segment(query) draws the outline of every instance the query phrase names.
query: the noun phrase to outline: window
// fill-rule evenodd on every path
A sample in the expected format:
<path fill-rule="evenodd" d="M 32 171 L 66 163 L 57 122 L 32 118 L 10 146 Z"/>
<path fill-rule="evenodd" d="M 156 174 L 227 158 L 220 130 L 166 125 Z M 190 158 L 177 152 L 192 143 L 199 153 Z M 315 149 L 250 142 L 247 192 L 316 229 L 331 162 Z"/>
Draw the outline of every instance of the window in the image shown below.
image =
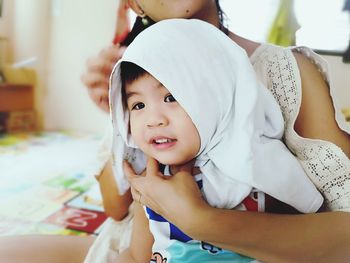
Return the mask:
<path fill-rule="evenodd" d="M 296 45 L 305 45 L 324 53 L 337 53 L 341 54 L 348 47 L 350 32 L 350 12 L 343 12 L 344 0 L 294 0 L 294 12 L 300 26 L 300 28 L 296 33 Z M 260 42 L 266 42 L 269 31 L 279 7 L 280 1 L 276 0 L 221 0 L 222 7 L 227 17 L 227 23 L 230 29 L 237 34 L 252 40 Z"/>
<path fill-rule="evenodd" d="M 301 0 L 295 0 L 295 12 L 299 23 L 301 27 L 296 34 L 296 40 L 298 45 L 305 45 L 317 50 L 323 51 L 340 52 L 344 51 L 348 47 L 350 32 L 350 13 L 342 11 L 344 4 L 344 0 L 309 0 L 305 1 Z"/>

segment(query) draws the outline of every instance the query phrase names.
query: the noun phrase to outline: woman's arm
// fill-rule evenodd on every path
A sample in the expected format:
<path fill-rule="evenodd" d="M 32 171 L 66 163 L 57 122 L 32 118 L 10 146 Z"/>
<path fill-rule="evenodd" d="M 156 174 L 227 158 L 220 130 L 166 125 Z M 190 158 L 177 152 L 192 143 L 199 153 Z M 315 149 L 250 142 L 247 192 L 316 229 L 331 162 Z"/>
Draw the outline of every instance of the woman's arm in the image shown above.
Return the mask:
<path fill-rule="evenodd" d="M 206 209 L 198 209 L 193 212 L 192 224 L 181 222 L 178 226 L 183 229 L 185 233 L 196 239 L 205 241 L 226 249 L 232 250 L 261 260 L 265 262 L 348 262 L 350 258 L 350 213 L 342 212 L 323 213 L 303 215 L 283 215 L 262 213 L 244 212 L 206 207 Z"/>
<path fill-rule="evenodd" d="M 296 132 L 303 137 L 314 139 L 320 139 L 331 142 L 341 148 L 346 155 L 350 158 L 350 136 L 341 130 L 338 126 L 335 119 L 335 112 L 329 88 L 315 65 L 310 62 L 310 60 L 300 53 L 294 52 L 294 55 L 297 61 L 301 77 L 302 87 L 302 100 L 300 110 L 295 125 Z"/>
<path fill-rule="evenodd" d="M 146 263 L 150 262 L 152 252 L 152 245 L 154 241 L 153 237 L 149 230 L 148 220 L 143 209 L 141 205 L 135 203 L 134 210 L 134 217 L 132 234 L 131 239 L 130 247 L 124 251 L 121 255 L 118 256 L 116 263 L 120 262 L 123 263 L 140 263 L 144 262 Z"/>
<path fill-rule="evenodd" d="M 110 159 L 106 164 L 101 174 L 98 178 L 100 189 L 102 196 L 104 209 L 106 214 L 114 219 L 114 220 L 119 221 L 123 219 L 128 213 L 129 207 L 133 200 L 129 189 L 123 196 L 119 195 L 119 191 L 114 177 Z"/>
<path fill-rule="evenodd" d="M 200 240 L 259 259 L 265 262 L 347 262 L 350 257 L 350 213 L 337 212 L 302 215 L 281 215 L 264 213 L 244 212 L 212 208 L 203 200 L 189 169 L 180 171 L 171 177 L 165 177 L 159 176 L 158 165 L 154 159 L 149 159 L 147 166 L 147 171 L 144 177 L 133 174 L 131 167 L 127 166 L 125 171 L 133 188 L 142 195 L 142 202 L 174 224 L 194 239 Z"/>

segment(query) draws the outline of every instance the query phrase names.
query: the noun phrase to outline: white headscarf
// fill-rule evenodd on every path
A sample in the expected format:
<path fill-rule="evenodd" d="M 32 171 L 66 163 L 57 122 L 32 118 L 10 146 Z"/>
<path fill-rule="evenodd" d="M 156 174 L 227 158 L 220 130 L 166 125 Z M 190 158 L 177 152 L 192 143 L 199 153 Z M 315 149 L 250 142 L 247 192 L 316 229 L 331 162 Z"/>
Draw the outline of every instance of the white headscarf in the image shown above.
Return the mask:
<path fill-rule="evenodd" d="M 122 58 L 115 67 L 111 77 L 111 87 L 110 91 L 111 109 L 114 131 L 113 156 L 114 162 L 113 166 L 120 192 L 123 193 L 130 187 L 122 169 L 122 160 L 126 158 L 131 161 L 136 171 L 141 172 L 145 167 L 145 157 L 133 142 L 128 130 L 129 113 L 123 109 L 121 94 L 120 65 L 122 61 L 132 62 L 143 68 L 165 86 L 191 118 L 200 135 L 201 145 L 196 163 L 203 175 L 203 189 L 208 202 L 213 206 L 223 208 L 234 208 L 248 195 L 254 187 L 294 207 L 302 212 L 314 212 L 321 206 L 323 199 L 312 183 L 306 176 L 298 162 L 281 141 L 284 128 L 283 120 L 279 107 L 270 93 L 257 80 L 256 75 L 245 52 L 223 33 L 213 26 L 200 20 L 170 19 L 159 22 L 142 32 L 127 49 Z"/>

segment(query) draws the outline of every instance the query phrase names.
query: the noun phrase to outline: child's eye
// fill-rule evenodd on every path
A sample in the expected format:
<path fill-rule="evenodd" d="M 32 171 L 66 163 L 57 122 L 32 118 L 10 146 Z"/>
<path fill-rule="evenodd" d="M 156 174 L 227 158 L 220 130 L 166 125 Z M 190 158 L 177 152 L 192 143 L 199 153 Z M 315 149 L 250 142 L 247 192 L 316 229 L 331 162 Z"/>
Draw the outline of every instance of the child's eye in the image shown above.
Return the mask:
<path fill-rule="evenodd" d="M 174 95 L 169 94 L 164 98 L 164 102 L 174 102 L 177 100 L 172 96 Z"/>
<path fill-rule="evenodd" d="M 131 109 L 132 110 L 140 110 L 144 108 L 145 106 L 145 104 L 141 102 L 134 104 Z"/>

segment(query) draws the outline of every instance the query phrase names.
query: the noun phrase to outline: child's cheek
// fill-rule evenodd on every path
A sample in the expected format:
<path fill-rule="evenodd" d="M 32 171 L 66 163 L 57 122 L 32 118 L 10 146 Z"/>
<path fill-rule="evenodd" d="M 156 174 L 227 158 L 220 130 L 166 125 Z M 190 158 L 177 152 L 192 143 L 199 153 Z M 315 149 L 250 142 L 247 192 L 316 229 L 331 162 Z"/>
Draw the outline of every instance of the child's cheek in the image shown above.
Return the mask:
<path fill-rule="evenodd" d="M 144 143 L 143 134 L 142 130 L 140 126 L 140 123 L 136 123 L 138 122 L 130 118 L 129 127 L 129 132 L 135 144 L 142 150 L 143 150 L 143 147 L 142 147 Z"/>

